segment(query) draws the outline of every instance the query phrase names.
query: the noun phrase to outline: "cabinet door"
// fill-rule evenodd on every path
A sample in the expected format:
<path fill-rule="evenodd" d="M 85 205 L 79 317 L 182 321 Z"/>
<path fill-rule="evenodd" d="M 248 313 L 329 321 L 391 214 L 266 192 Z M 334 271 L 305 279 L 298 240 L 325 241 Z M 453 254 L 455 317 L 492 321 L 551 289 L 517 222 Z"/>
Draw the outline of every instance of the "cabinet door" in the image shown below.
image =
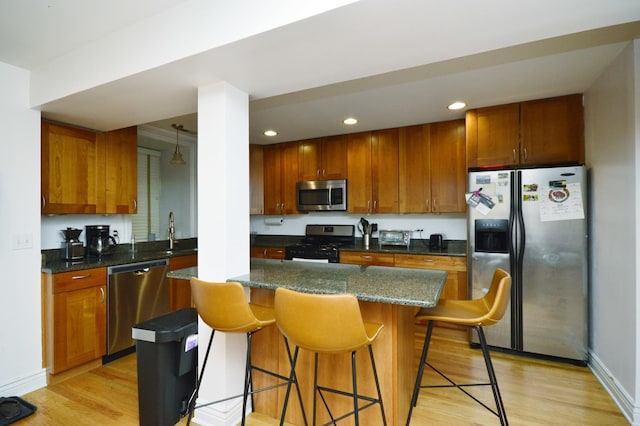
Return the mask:
<path fill-rule="evenodd" d="M 128 214 L 137 213 L 137 127 L 131 127 L 108 132 L 105 135 L 106 167 L 106 208 L 103 213 Z"/>
<path fill-rule="evenodd" d="M 322 178 L 328 180 L 347 179 L 347 135 L 328 136 L 323 142 L 322 147 Z"/>
<path fill-rule="evenodd" d="M 525 102 L 521 103 L 521 163 L 534 165 L 573 162 L 584 163 L 584 120 L 582 94 L 565 96 Z"/>
<path fill-rule="evenodd" d="M 477 109 L 468 111 L 466 115 L 466 123 L 467 129 L 466 134 L 468 167 L 502 166 L 519 164 L 519 103 Z"/>
<path fill-rule="evenodd" d="M 466 162 L 465 139 L 465 120 L 456 120 L 445 122 L 433 123 L 430 128 L 431 172 L 431 211 L 436 213 L 461 212 L 466 212 L 466 204 L 464 195 L 466 190 Z"/>
<path fill-rule="evenodd" d="M 399 211 L 398 194 L 398 128 L 373 131 L 371 139 L 371 179 L 372 197 L 373 203 L 372 208 L 372 212 L 377 213 L 396 213 Z"/>
<path fill-rule="evenodd" d="M 282 214 L 297 214 L 297 201 L 296 184 L 299 179 L 298 154 L 298 146 L 297 142 L 282 144 L 281 151 L 281 165 L 282 169 L 281 176 L 281 197 L 282 207 L 281 205 Z"/>
<path fill-rule="evenodd" d="M 323 138 L 317 138 L 298 142 L 300 166 L 301 181 L 311 181 L 323 179 L 322 174 L 322 158 Z"/>
<path fill-rule="evenodd" d="M 370 213 L 372 208 L 371 187 L 371 132 L 361 132 L 348 135 L 347 142 L 347 177 L 348 183 L 347 208 L 349 213 Z"/>
<path fill-rule="evenodd" d="M 281 168 L 280 149 L 279 145 L 268 145 L 264 147 L 263 155 L 264 153 L 264 213 L 268 215 L 281 214 Z"/>
<path fill-rule="evenodd" d="M 98 191 L 100 187 L 99 151 L 101 146 L 96 133 L 88 130 L 80 129 L 43 121 L 41 127 L 41 171 L 42 213 L 67 213 L 94 214 L 98 212 Z"/>
<path fill-rule="evenodd" d="M 430 164 L 430 126 L 426 124 L 401 128 L 399 134 L 399 213 L 423 213 L 431 211 L 430 201 L 431 197 Z"/>
<path fill-rule="evenodd" d="M 106 285 L 53 294 L 53 362 L 50 366 L 50 373 L 57 373 L 96 359 L 106 354 Z"/>
<path fill-rule="evenodd" d="M 170 306 L 170 310 L 173 311 L 185 308 L 192 307 L 191 291 L 190 286 L 190 281 L 174 278 L 170 278 L 169 282 Z M 184 256 L 174 257 L 169 260 L 169 270 L 172 271 L 197 266 L 197 255 Z"/>
<path fill-rule="evenodd" d="M 263 148 L 261 145 L 249 144 L 249 151 L 250 173 L 250 214 L 264 214 L 264 167 Z"/>

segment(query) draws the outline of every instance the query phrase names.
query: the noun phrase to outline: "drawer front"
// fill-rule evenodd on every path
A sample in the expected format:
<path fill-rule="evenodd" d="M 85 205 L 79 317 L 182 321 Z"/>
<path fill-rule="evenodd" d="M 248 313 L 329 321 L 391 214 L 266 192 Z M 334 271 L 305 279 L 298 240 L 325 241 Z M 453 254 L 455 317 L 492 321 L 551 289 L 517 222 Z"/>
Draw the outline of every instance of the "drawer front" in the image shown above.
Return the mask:
<path fill-rule="evenodd" d="M 251 257 L 260 258 L 276 259 L 285 260 L 285 251 L 284 247 L 251 247 Z"/>
<path fill-rule="evenodd" d="M 435 256 L 423 255 L 395 254 L 395 266 L 400 267 L 427 269 L 434 269 L 450 271 L 458 271 L 463 272 L 467 271 L 467 262 L 465 257 Z"/>
<path fill-rule="evenodd" d="M 169 270 L 171 271 L 193 267 L 197 266 L 197 255 L 189 255 L 183 256 L 173 257 L 169 259 Z"/>
<path fill-rule="evenodd" d="M 58 293 L 86 288 L 103 285 L 107 284 L 107 274 L 105 266 L 100 268 L 96 268 L 67 272 L 61 273 L 53 275 L 53 294 Z"/>
<path fill-rule="evenodd" d="M 340 251 L 339 258 L 340 263 L 363 265 L 386 266 L 394 266 L 394 254 L 363 252 L 344 252 Z"/>

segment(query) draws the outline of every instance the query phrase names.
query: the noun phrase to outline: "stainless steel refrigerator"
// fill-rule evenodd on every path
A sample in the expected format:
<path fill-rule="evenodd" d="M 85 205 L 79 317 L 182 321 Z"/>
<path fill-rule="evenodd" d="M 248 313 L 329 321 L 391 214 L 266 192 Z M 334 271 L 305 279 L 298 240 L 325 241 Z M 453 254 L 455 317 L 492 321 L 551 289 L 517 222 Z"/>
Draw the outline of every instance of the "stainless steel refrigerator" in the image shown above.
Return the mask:
<path fill-rule="evenodd" d="M 470 170 L 468 176 L 471 199 L 468 211 L 469 271 L 469 290 L 472 298 L 479 298 L 487 292 L 495 268 L 503 268 L 511 274 L 513 279 L 510 309 L 500 322 L 485 329 L 489 345 L 514 351 L 570 360 L 585 363 L 588 355 L 588 301 L 586 172 L 583 165 L 544 168 L 500 170 Z"/>

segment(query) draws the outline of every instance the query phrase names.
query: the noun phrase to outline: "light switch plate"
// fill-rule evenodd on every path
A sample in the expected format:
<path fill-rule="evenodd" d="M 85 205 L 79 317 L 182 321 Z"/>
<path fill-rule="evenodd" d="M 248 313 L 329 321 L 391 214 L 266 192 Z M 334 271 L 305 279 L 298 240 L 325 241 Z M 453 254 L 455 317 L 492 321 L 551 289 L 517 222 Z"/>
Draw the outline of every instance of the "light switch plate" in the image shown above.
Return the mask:
<path fill-rule="evenodd" d="M 21 234 L 14 234 L 13 239 L 13 250 L 28 249 L 33 248 L 33 239 L 31 233 L 25 233 Z"/>

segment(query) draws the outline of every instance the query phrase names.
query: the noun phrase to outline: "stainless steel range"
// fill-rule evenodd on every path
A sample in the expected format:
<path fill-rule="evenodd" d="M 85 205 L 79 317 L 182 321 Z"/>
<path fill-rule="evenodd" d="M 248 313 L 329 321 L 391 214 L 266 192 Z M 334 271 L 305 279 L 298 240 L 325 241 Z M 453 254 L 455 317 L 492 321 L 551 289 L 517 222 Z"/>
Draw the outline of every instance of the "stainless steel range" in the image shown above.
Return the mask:
<path fill-rule="evenodd" d="M 285 247 L 285 260 L 294 260 L 337 263 L 339 262 L 339 254 L 338 250 L 341 246 L 354 244 L 355 240 L 355 225 L 306 225 L 305 236 L 301 242 L 295 245 Z"/>

